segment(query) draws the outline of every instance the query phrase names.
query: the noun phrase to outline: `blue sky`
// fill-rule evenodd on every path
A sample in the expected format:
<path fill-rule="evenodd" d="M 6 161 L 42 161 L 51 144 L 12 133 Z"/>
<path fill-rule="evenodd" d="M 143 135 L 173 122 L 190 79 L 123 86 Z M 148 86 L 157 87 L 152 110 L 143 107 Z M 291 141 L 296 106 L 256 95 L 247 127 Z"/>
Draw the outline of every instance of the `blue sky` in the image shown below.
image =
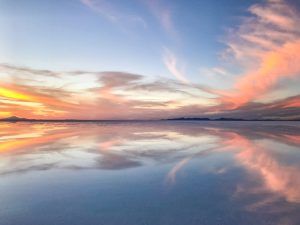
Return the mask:
<path fill-rule="evenodd" d="M 219 54 L 225 46 L 221 41 L 226 34 L 227 27 L 232 27 L 239 22 L 238 17 L 243 16 L 247 9 L 254 1 L 223 0 L 219 1 L 191 1 L 187 3 L 182 1 L 156 1 L 152 10 L 147 1 L 103 1 L 94 1 L 95 7 L 110 6 L 104 9 L 107 13 L 118 17 L 115 22 L 108 18 L 105 14 L 89 7 L 82 1 L 42 1 L 38 0 L 18 1 L 3 0 L 1 4 L 1 18 L 0 25 L 2 30 L 7 31 L 1 46 L 1 61 L 12 64 L 48 69 L 63 70 L 117 70 L 149 75 L 169 76 L 161 58 L 165 47 L 175 54 L 187 70 L 189 79 L 199 80 L 199 68 L 213 67 L 219 64 Z M 171 30 L 165 27 L 157 14 L 164 12 L 170 12 Z M 141 21 L 135 21 L 129 17 L 136 17 Z"/>

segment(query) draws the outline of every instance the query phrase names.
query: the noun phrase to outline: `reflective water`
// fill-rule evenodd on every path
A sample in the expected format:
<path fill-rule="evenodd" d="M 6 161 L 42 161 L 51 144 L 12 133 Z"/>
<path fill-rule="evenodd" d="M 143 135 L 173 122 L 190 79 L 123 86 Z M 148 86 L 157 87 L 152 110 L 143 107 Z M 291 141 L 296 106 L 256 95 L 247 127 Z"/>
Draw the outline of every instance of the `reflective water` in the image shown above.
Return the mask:
<path fill-rule="evenodd" d="M 247 225 L 300 225 L 300 122 L 178 122 L 168 122 L 70 123 L 0 123 L 0 225 L 75 225 L 79 224 L 98 225 L 178 225 Z"/>

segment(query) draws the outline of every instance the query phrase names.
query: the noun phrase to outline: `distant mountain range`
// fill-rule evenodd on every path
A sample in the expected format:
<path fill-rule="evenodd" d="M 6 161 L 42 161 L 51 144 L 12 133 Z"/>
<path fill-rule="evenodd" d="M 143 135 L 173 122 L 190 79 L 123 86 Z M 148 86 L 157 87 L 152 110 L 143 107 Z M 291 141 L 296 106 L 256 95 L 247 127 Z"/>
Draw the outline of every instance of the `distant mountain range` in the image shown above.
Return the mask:
<path fill-rule="evenodd" d="M 177 118 L 163 119 L 159 121 L 300 121 L 300 119 L 292 120 L 288 120 L 260 119 L 252 119 L 232 118 L 216 118 L 196 117 L 181 117 Z M 0 119 L 0 123 L 1 121 L 8 122 L 88 122 L 107 121 L 128 121 L 126 120 L 92 120 L 72 119 L 57 119 L 53 120 L 47 119 L 30 119 L 13 116 L 6 118 Z M 132 121 L 139 121 L 137 120 L 129 120 Z"/>
<path fill-rule="evenodd" d="M 293 120 L 281 119 L 252 119 L 236 118 L 232 118 L 228 117 L 224 118 L 225 117 L 218 118 L 214 118 L 190 117 L 181 117 L 177 118 L 173 118 L 169 119 L 166 120 L 185 121 L 300 121 L 300 119 Z"/>
<path fill-rule="evenodd" d="M 253 120 L 255 119 L 248 120 L 250 119 L 234 118 L 214 118 L 216 119 L 209 118 L 193 117 L 179 117 L 181 118 L 176 118 L 166 119 L 169 120 L 174 120 L 179 121 L 177 120 L 182 121 L 180 120 L 189 121 L 191 120 L 192 121 L 262 121 L 257 119 Z M 263 119 L 263 121 L 272 121 L 274 120 L 269 120 Z"/>

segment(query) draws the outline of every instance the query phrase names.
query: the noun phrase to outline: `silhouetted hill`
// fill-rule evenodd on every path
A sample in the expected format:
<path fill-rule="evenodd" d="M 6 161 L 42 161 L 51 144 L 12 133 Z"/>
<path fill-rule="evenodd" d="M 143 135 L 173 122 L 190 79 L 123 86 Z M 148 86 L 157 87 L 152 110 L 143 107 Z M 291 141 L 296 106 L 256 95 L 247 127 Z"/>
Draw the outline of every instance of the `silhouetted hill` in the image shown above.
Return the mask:
<path fill-rule="evenodd" d="M 166 119 L 169 120 L 198 120 L 205 121 L 212 120 L 209 118 L 193 118 L 179 117 L 181 118 L 176 118 Z"/>
<path fill-rule="evenodd" d="M 11 116 L 11 117 L 0 119 L 0 121 L 13 121 L 11 122 L 18 121 L 27 121 L 30 119 L 17 117 L 15 116 Z"/>

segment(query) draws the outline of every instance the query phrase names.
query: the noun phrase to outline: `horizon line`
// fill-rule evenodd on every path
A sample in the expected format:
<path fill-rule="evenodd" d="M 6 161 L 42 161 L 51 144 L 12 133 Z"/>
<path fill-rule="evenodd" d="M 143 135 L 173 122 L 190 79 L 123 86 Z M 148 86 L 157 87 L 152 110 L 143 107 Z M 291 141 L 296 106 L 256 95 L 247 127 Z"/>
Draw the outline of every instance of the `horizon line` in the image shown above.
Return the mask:
<path fill-rule="evenodd" d="M 180 117 L 176 118 L 146 119 L 35 119 L 21 118 L 14 116 L 11 117 L 6 118 L 2 118 L 1 117 L 0 122 L 114 122 L 114 121 L 118 122 L 143 121 L 300 121 L 300 117 L 299 119 L 255 119 L 235 118 L 230 118 L 222 117 L 218 118 L 196 117 Z"/>

